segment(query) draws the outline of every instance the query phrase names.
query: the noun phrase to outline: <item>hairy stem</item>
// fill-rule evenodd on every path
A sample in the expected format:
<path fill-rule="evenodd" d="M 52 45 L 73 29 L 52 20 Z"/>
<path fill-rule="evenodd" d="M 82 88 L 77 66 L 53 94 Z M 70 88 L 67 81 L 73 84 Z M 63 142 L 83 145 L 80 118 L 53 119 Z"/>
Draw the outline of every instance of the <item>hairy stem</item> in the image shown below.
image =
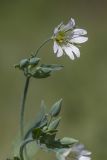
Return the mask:
<path fill-rule="evenodd" d="M 21 140 L 23 140 L 24 136 L 24 119 L 25 105 L 27 95 L 29 84 L 30 77 L 27 77 L 26 80 L 24 90 L 22 99 L 21 104 L 20 120 L 20 130 Z M 37 56 L 41 48 L 52 39 L 50 38 L 48 39 L 42 43 L 42 44 L 36 51 L 35 56 Z M 23 150 L 23 144 L 22 146 L 22 152 L 20 153 L 22 158 L 21 160 L 23 160 L 23 152 L 22 154 Z M 28 159 L 26 147 L 25 148 L 25 154 Z M 24 146 L 26 146 L 26 143 L 28 143 L 27 141 Z"/>
<path fill-rule="evenodd" d="M 24 133 L 24 119 L 25 105 L 26 100 L 28 89 L 30 77 L 27 77 L 26 80 L 24 88 L 23 97 L 22 96 L 21 106 L 20 119 L 20 131 L 21 139 L 23 139 Z"/>

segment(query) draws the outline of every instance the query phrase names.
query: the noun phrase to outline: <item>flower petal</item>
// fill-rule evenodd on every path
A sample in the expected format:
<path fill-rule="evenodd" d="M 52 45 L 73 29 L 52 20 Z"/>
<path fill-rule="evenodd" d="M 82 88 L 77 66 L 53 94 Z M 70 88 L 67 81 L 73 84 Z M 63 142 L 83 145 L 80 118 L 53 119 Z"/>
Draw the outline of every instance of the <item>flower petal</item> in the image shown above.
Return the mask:
<path fill-rule="evenodd" d="M 54 41 L 54 43 L 53 47 L 54 53 L 57 53 L 59 45 L 58 47 L 58 45 L 56 41 Z"/>
<path fill-rule="evenodd" d="M 69 57 L 70 59 L 74 60 L 75 59 L 74 55 L 72 51 L 72 48 L 70 47 L 65 47 L 67 46 L 63 47 L 63 49 Z"/>
<path fill-rule="evenodd" d="M 71 150 L 71 148 L 68 148 L 67 150 L 66 148 L 62 155 L 65 157 L 66 157 L 70 154 Z"/>
<path fill-rule="evenodd" d="M 67 22 L 69 23 L 65 25 L 63 29 L 63 30 L 68 31 L 68 30 L 73 28 L 75 25 L 75 21 L 72 17 L 69 22 Z"/>
<path fill-rule="evenodd" d="M 63 55 L 63 51 L 61 47 L 61 46 L 58 45 L 58 49 L 57 54 L 56 52 L 57 57 L 61 57 Z"/>
<path fill-rule="evenodd" d="M 81 155 L 87 156 L 91 155 L 91 152 L 86 150 L 82 150 L 84 151 L 81 151 Z"/>
<path fill-rule="evenodd" d="M 75 46 L 71 44 L 70 45 L 71 49 L 72 47 L 72 51 L 76 56 L 77 57 L 79 58 L 80 56 L 80 50 Z"/>
<path fill-rule="evenodd" d="M 88 39 L 88 37 L 79 36 L 79 37 L 72 38 L 70 41 L 72 43 L 77 43 L 78 44 L 86 42 Z"/>
<path fill-rule="evenodd" d="M 72 149 L 73 152 L 77 152 L 78 154 L 82 154 L 81 153 L 84 149 L 84 145 L 82 144 L 77 144 L 73 146 Z"/>
<path fill-rule="evenodd" d="M 61 27 L 62 25 L 63 27 L 63 22 L 61 22 L 54 30 L 54 34 L 57 34 L 59 31 Z"/>
<path fill-rule="evenodd" d="M 65 157 L 64 156 L 57 152 L 56 155 L 57 160 L 65 160 Z"/>
<path fill-rule="evenodd" d="M 86 156 L 80 156 L 79 160 L 91 160 L 91 158 Z"/>
<path fill-rule="evenodd" d="M 83 29 L 75 29 L 71 32 L 75 35 L 86 35 L 87 33 L 87 31 Z"/>

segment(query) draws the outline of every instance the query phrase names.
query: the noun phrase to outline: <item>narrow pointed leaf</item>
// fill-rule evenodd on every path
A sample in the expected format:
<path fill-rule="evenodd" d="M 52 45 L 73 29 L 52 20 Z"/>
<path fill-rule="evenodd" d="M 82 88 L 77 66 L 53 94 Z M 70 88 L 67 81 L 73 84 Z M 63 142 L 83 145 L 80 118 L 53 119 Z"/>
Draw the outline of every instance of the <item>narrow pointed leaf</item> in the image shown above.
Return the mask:
<path fill-rule="evenodd" d="M 25 134 L 24 139 L 28 138 L 28 137 L 34 128 L 36 128 L 41 127 L 41 128 L 47 124 L 47 120 L 46 111 L 46 107 L 44 102 L 42 99 L 41 103 L 41 107 L 40 105 L 41 109 L 41 110 L 38 115 L 35 121 L 34 123 L 33 121 L 33 123 L 29 128 Z"/>
<path fill-rule="evenodd" d="M 40 136 L 42 132 L 40 128 L 36 128 L 32 131 L 32 135 L 33 139 L 38 139 Z"/>
<path fill-rule="evenodd" d="M 52 71 L 57 71 L 62 69 L 64 67 L 62 65 L 54 64 L 42 64 L 41 67 L 43 68 L 47 68 L 51 70 Z"/>

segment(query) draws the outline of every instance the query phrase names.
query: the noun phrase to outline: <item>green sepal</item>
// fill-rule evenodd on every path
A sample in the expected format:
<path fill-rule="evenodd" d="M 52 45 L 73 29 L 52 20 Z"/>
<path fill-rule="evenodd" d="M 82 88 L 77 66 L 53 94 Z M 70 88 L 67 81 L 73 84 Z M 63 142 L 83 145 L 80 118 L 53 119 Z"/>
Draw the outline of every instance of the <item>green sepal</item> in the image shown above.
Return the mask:
<path fill-rule="evenodd" d="M 62 103 L 62 99 L 59 100 L 59 101 L 52 105 L 52 106 L 49 113 L 50 113 L 50 115 L 54 117 L 58 116 L 61 110 Z"/>
<path fill-rule="evenodd" d="M 40 138 L 40 143 L 43 144 L 44 144 L 48 147 L 54 144 L 55 140 L 55 138 L 56 134 L 43 133 L 43 134 Z"/>
<path fill-rule="evenodd" d="M 61 139 L 60 140 L 61 144 L 65 145 L 69 145 L 74 144 L 78 142 L 79 141 L 73 138 L 65 137 Z"/>
<path fill-rule="evenodd" d="M 34 130 L 33 128 L 32 134 L 32 138 L 37 140 L 37 138 L 38 140 L 41 135 L 42 131 L 40 128 L 35 128 Z"/>
<path fill-rule="evenodd" d="M 20 160 L 20 158 L 18 157 L 14 157 L 14 160 Z"/>

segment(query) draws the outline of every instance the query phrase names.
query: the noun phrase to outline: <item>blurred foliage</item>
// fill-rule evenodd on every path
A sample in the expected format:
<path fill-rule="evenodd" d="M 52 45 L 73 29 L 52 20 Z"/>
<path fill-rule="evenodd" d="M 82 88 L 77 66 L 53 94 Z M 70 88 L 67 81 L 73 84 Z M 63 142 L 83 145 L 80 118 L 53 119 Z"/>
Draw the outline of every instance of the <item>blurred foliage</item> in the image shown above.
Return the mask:
<path fill-rule="evenodd" d="M 0 82 L 0 153 L 0 159 L 5 159 L 8 155 L 11 149 L 11 142 L 14 142 L 14 138 L 18 131 L 20 98 L 24 83 L 25 77 L 19 71 L 14 69 L 13 65 L 23 58 L 27 58 L 31 53 L 35 51 L 40 44 L 52 34 L 54 27 L 62 21 L 67 21 L 71 17 L 75 18 L 78 27 L 84 28 L 88 31 L 89 41 L 80 47 L 81 53 L 81 58 L 74 61 L 72 61 L 67 57 L 62 57 L 58 59 L 54 56 L 52 48 L 52 43 L 48 44 L 39 54 L 43 62 L 48 64 L 53 63 L 53 64 L 58 63 L 64 65 L 64 69 L 60 72 L 53 75 L 53 76 L 43 80 L 38 80 L 32 79 L 29 91 L 26 109 L 26 120 L 27 122 L 34 117 L 36 113 L 39 109 L 39 105 L 42 99 L 44 99 L 48 106 L 60 98 L 63 98 L 64 106 L 62 110 L 63 115 L 63 120 L 61 124 L 61 136 L 67 135 L 78 139 L 88 147 L 88 149 L 92 151 L 93 155 L 93 159 L 98 160 L 107 158 L 106 145 L 107 147 L 107 110 L 106 106 L 107 102 L 107 56 L 106 52 L 107 48 L 107 22 L 105 21 L 107 14 L 106 10 L 107 2 L 98 0 L 84 0 L 80 1 L 68 0 L 29 0 L 24 1 L 10 0 L 1 0 L 0 3 L 0 71 L 1 75 Z M 36 157 L 41 160 L 44 155 L 46 159 L 50 159 L 50 156 L 42 154 L 41 155 Z"/>

